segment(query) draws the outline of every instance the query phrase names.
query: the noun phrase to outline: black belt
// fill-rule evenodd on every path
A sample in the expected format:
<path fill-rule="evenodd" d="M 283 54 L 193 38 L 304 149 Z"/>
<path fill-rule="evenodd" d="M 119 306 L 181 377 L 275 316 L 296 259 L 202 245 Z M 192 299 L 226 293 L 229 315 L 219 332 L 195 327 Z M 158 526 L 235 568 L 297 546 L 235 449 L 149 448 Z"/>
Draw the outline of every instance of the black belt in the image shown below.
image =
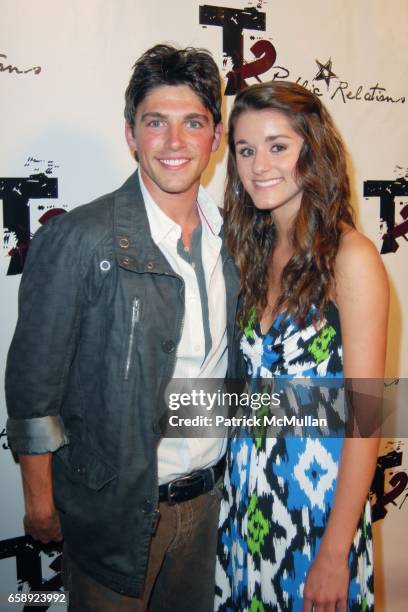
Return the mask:
<path fill-rule="evenodd" d="M 197 471 L 183 477 L 174 480 L 168 483 L 159 486 L 159 502 L 165 501 L 171 504 L 189 500 L 199 496 L 212 490 L 215 484 L 223 474 L 225 466 L 225 456 L 216 465 L 209 468 Z"/>

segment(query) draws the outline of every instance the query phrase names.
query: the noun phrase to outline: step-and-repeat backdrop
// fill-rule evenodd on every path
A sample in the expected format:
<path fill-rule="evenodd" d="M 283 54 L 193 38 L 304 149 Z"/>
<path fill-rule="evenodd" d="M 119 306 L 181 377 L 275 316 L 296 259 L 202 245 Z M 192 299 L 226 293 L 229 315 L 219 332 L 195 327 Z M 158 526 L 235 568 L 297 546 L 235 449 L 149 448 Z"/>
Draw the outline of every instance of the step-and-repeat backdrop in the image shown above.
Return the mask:
<path fill-rule="evenodd" d="M 206 3 L 195 0 L 0 0 L 0 59 L 1 113 L 0 214 L 3 230 L 0 264 L 1 334 L 0 371 L 3 378 L 6 355 L 17 317 L 16 301 L 21 272 L 32 235 L 51 215 L 60 214 L 118 186 L 135 167 L 124 140 L 123 97 L 134 61 L 145 49 L 159 42 L 205 47 L 212 52 L 224 78 L 224 120 L 228 114 L 238 83 L 250 84 L 273 79 L 293 80 L 314 91 L 330 109 L 346 143 L 359 226 L 376 244 L 390 276 L 392 298 L 387 371 L 389 392 L 397 391 L 408 372 L 408 292 L 406 278 L 408 247 L 408 65 L 407 40 L 408 6 L 407 0 L 314 0 L 310 3 L 297 0 L 219 0 Z M 402 396 L 399 410 L 389 415 L 372 490 L 375 538 L 377 610 L 396 612 L 406 609 L 408 485 L 408 426 L 404 430 Z M 60 553 L 53 550 L 41 550 L 26 539 L 22 528 L 23 506 L 19 470 L 7 445 L 4 391 L 0 398 L 0 592 L 35 589 L 54 590 L 60 587 Z M 225 141 L 205 174 L 204 182 L 221 204 L 225 171 Z M 21 609 L 1 603 L 0 610 Z"/>

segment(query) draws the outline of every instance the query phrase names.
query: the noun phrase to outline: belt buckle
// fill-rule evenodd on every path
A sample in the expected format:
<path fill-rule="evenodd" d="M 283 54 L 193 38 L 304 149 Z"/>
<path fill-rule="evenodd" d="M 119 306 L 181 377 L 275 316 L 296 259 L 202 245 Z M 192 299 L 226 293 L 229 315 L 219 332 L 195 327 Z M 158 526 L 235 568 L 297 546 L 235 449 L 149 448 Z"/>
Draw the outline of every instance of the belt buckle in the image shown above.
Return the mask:
<path fill-rule="evenodd" d="M 168 483 L 167 488 L 167 502 L 169 505 L 173 505 L 178 502 L 174 501 L 175 492 L 173 492 L 173 488 L 183 481 L 190 480 L 195 480 L 199 478 L 204 478 L 204 474 L 206 470 L 198 470 L 194 472 L 174 480 Z M 211 467 L 211 471 L 213 482 L 214 480 L 214 473 Z"/>
<path fill-rule="evenodd" d="M 167 502 L 169 505 L 173 505 L 178 502 L 172 498 L 176 494 L 172 492 L 172 488 L 177 486 L 180 482 L 184 480 L 188 480 L 191 476 L 191 474 L 184 476 L 176 479 L 168 483 L 167 488 Z"/>
<path fill-rule="evenodd" d="M 212 485 L 211 489 L 213 489 L 214 488 L 216 483 L 215 482 L 215 475 L 214 466 L 211 466 L 209 469 L 209 470 L 211 474 L 212 481 Z"/>
<path fill-rule="evenodd" d="M 176 502 L 173 498 L 172 488 L 176 483 L 178 479 L 176 480 L 174 480 L 168 483 L 167 488 L 167 501 L 168 505 L 174 505 Z"/>

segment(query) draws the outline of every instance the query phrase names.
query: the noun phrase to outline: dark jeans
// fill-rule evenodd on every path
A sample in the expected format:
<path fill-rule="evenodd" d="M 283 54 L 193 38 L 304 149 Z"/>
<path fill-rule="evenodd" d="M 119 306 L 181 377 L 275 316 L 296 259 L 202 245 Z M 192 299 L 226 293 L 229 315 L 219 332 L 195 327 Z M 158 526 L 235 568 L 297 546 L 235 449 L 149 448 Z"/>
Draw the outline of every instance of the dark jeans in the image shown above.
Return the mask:
<path fill-rule="evenodd" d="M 159 504 L 160 518 L 156 532 L 151 541 L 150 552 L 143 595 L 139 598 L 128 597 L 115 592 L 86 575 L 70 557 L 67 548 L 63 552 L 63 580 L 65 590 L 69 591 L 69 612 L 209 612 L 213 611 L 215 562 L 220 493 L 217 486 L 213 491 L 186 502 L 170 505 L 165 502 Z"/>

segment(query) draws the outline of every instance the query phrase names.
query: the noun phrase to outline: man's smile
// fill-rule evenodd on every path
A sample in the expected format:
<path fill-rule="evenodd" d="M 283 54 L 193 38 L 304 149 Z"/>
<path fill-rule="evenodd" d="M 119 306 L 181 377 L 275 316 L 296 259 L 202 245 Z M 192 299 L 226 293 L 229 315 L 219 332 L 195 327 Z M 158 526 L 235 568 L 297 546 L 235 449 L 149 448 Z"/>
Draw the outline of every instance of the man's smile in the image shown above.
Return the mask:
<path fill-rule="evenodd" d="M 182 157 L 184 158 L 158 158 L 158 161 L 163 165 L 169 168 L 178 168 L 183 165 L 184 165 L 190 161 L 190 159 L 188 158 Z"/>

